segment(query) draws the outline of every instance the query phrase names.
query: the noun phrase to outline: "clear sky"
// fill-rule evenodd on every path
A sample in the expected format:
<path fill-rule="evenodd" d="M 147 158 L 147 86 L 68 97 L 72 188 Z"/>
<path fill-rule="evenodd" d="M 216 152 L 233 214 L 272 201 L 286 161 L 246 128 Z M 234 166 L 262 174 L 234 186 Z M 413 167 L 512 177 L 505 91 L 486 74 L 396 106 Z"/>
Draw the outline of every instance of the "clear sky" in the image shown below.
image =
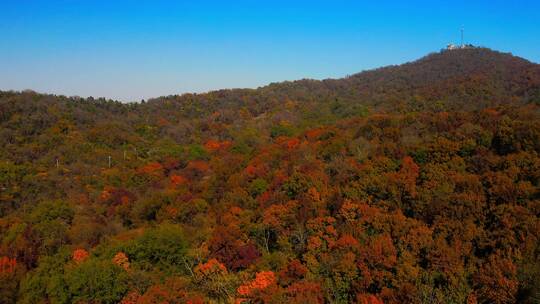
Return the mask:
<path fill-rule="evenodd" d="M 39 92 L 69 95 L 104 97 L 127 101 L 187 92 L 200 92 L 222 88 L 255 87 L 278 81 L 306 78 L 335 78 L 384 65 L 404 63 L 440 49 L 450 42 L 460 42 L 459 28 L 464 25 L 466 42 L 512 53 L 535 62 L 540 62 L 540 1 L 499 0 L 481 1 L 351 1 L 332 0 L 324 1 L 265 0 L 239 1 L 89 0 L 42 0 L 0 0 L 0 90 L 32 89 Z"/>

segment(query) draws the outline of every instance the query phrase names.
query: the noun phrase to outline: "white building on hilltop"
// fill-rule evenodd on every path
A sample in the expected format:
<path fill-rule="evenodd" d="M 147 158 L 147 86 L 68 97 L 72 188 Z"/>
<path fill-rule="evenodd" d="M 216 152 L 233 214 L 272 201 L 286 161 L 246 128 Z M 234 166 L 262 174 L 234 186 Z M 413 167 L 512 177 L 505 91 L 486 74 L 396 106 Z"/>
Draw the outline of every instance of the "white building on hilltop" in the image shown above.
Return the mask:
<path fill-rule="evenodd" d="M 461 32 L 461 43 L 462 44 L 458 45 L 451 43 L 447 45 L 446 50 L 451 50 L 466 49 L 473 48 L 475 47 L 471 44 L 465 44 L 464 41 L 464 30 L 462 27 Z"/>
<path fill-rule="evenodd" d="M 455 50 L 466 49 L 470 49 L 475 48 L 475 46 L 471 44 L 458 45 L 451 43 L 447 45 L 446 50 Z"/>

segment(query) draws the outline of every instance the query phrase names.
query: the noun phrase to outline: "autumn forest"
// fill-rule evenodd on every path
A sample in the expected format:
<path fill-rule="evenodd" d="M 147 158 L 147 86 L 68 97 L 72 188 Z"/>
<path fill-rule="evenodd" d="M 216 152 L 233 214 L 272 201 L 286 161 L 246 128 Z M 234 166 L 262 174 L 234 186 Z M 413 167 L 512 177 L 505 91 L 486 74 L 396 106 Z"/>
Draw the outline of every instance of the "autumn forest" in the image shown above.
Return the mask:
<path fill-rule="evenodd" d="M 437 52 L 410 63 L 367 71 L 340 79 L 309 80 L 275 83 L 256 89 L 239 89 L 169 96 L 133 103 L 123 103 L 111 100 L 7 91 L 0 92 L 0 303 L 365 303 L 540 303 L 540 65 L 512 55 L 483 48 L 473 48 Z"/>

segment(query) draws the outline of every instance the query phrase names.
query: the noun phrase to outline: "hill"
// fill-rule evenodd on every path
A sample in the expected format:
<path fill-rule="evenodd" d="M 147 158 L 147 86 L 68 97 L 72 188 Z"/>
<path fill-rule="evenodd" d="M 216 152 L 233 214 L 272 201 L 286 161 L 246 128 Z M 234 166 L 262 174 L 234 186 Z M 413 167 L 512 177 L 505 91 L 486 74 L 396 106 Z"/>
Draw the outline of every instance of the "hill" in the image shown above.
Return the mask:
<path fill-rule="evenodd" d="M 47 95 L 30 92 L 0 92 L 0 303 L 146 303 L 223 302 L 262 303 L 536 303 L 540 298 L 540 108 L 540 64 L 480 47 L 433 53 L 414 62 L 367 71 L 341 79 L 307 80 L 277 83 L 256 89 L 240 89 L 162 97 L 139 103 L 125 104 L 111 100 Z"/>
<path fill-rule="evenodd" d="M 252 98 L 255 103 L 263 103 L 269 108 L 276 106 L 280 99 L 290 99 L 305 102 L 325 103 L 334 101 L 350 104 L 359 104 L 389 111 L 458 109 L 474 100 L 473 105 L 469 105 L 470 109 L 497 105 L 511 101 L 525 103 L 539 100 L 540 70 L 539 65 L 514 56 L 482 48 L 472 48 L 463 50 L 443 51 L 432 54 L 413 62 L 397 66 L 392 66 L 359 73 L 343 79 L 329 79 L 321 81 L 305 80 L 272 84 L 257 90 L 230 90 L 214 92 L 222 99 L 239 97 L 246 99 Z M 186 96 L 170 96 L 156 99 L 157 102 L 175 100 L 181 103 Z M 198 101 L 203 102 L 210 97 L 203 94 Z M 188 99 L 194 97 L 187 94 Z"/>

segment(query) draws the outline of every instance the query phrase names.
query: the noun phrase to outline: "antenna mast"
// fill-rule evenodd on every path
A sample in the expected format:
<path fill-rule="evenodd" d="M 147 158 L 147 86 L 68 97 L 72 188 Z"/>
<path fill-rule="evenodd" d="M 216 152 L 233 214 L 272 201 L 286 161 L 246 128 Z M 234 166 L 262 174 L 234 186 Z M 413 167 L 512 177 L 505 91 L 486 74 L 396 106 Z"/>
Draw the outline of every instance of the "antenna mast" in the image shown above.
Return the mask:
<path fill-rule="evenodd" d="M 461 46 L 463 49 L 464 45 L 464 29 L 462 26 L 461 31 Z"/>

